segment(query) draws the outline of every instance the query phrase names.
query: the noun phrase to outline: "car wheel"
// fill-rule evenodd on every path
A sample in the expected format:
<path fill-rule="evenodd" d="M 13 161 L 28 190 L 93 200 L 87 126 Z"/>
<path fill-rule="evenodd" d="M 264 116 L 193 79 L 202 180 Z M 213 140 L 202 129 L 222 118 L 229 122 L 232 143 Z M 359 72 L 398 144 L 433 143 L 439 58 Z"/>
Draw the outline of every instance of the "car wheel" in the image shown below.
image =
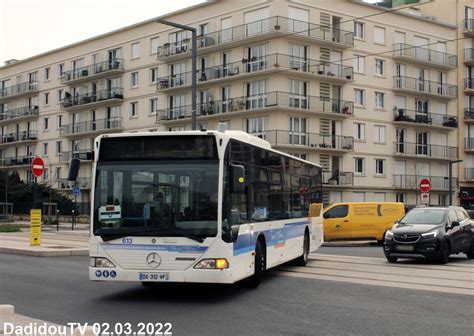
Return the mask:
<path fill-rule="evenodd" d="M 393 257 L 388 255 L 386 255 L 386 258 L 388 262 L 392 263 L 396 263 L 398 259 L 397 257 Z"/>
<path fill-rule="evenodd" d="M 449 262 L 450 250 L 450 245 L 448 241 L 446 240 L 444 240 L 441 244 L 440 250 L 439 253 L 438 262 L 441 264 L 445 264 Z"/>
<path fill-rule="evenodd" d="M 258 287 L 261 282 L 266 268 L 266 264 L 265 255 L 260 241 L 258 239 L 256 245 L 255 249 L 254 270 L 254 274 L 249 278 L 247 282 L 249 286 L 254 288 Z"/>
<path fill-rule="evenodd" d="M 466 253 L 467 257 L 470 259 L 474 259 L 474 237 L 471 243 L 471 245 L 469 249 Z"/>
<path fill-rule="evenodd" d="M 307 263 L 309 258 L 309 245 L 310 245 L 309 241 L 309 237 L 308 232 L 305 232 L 304 236 L 303 249 L 303 253 L 301 256 L 294 260 L 294 264 L 298 266 L 306 266 Z"/>

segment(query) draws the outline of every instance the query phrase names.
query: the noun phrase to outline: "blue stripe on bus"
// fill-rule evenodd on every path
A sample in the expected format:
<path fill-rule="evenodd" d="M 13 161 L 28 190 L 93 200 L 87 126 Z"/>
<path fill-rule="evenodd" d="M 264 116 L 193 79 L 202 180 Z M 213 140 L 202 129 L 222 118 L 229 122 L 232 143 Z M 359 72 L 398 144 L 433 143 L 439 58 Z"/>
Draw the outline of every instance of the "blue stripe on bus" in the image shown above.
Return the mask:
<path fill-rule="evenodd" d="M 145 244 L 119 244 L 101 243 L 101 246 L 105 249 L 112 249 L 135 250 L 145 250 L 164 251 L 168 252 L 191 253 L 203 253 L 207 251 L 208 247 L 207 246 L 191 245 L 193 246 L 187 245 L 167 245 Z"/>
<path fill-rule="evenodd" d="M 310 223 L 309 221 L 298 221 L 300 222 L 286 223 L 283 228 L 273 229 L 261 232 L 265 235 L 267 247 L 272 246 L 279 244 L 285 243 L 286 240 L 298 237 L 303 236 L 306 225 Z M 255 232 L 252 234 L 248 233 L 240 234 L 239 235 L 233 247 L 233 254 L 234 256 L 253 251 L 256 245 L 256 241 L 260 232 Z"/>

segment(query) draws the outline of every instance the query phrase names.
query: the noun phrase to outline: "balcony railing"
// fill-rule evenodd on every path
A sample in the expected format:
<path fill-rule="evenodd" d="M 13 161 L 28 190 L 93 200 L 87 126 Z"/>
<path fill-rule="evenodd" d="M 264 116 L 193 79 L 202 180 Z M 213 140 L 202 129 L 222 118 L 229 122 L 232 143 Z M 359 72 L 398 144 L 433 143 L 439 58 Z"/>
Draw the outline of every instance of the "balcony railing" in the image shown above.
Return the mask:
<path fill-rule="evenodd" d="M 464 89 L 467 90 L 474 90 L 474 78 L 465 78 L 464 81 Z"/>
<path fill-rule="evenodd" d="M 0 167 L 10 167 L 30 165 L 31 161 L 34 157 L 35 156 L 15 156 L 17 157 L 1 158 L 0 159 Z"/>
<path fill-rule="evenodd" d="M 27 82 L 25 82 L 0 89 L 0 99 L 4 98 L 8 98 L 14 96 L 20 95 L 28 93 L 33 93 L 38 91 L 38 83 L 36 82 L 31 83 Z"/>
<path fill-rule="evenodd" d="M 268 130 L 254 135 L 263 138 L 268 141 L 274 146 L 284 146 L 307 147 L 316 149 L 348 151 L 353 150 L 353 136 L 328 135 L 305 132 L 296 132 L 280 130 Z"/>
<path fill-rule="evenodd" d="M 426 112 L 426 113 L 414 110 L 409 110 L 404 108 L 402 109 L 395 109 L 394 122 L 408 122 L 417 124 L 442 126 L 454 128 L 458 128 L 458 118 L 455 116 L 449 116 L 449 115 Z"/>
<path fill-rule="evenodd" d="M 122 117 L 112 117 L 107 119 L 94 120 L 82 122 L 73 123 L 73 124 L 64 125 L 60 131 L 60 136 L 66 136 L 78 134 L 83 134 L 87 133 L 98 132 L 107 133 L 107 130 L 118 130 L 122 128 Z"/>
<path fill-rule="evenodd" d="M 434 176 L 416 175 L 394 174 L 393 179 L 394 187 L 396 188 L 417 190 L 422 179 L 429 179 L 433 190 L 448 190 L 449 186 L 449 178 L 446 176 Z M 453 177 L 451 181 L 453 186 L 457 186 L 458 178 Z"/>
<path fill-rule="evenodd" d="M 12 109 L 7 110 L 0 113 L 0 122 L 3 121 L 24 117 L 31 116 L 37 116 L 39 111 L 39 110 L 38 106 L 34 105 L 31 106 L 23 107 Z"/>
<path fill-rule="evenodd" d="M 474 19 L 465 19 L 464 22 L 464 33 L 469 34 L 474 34 Z"/>
<path fill-rule="evenodd" d="M 465 168 L 465 180 L 474 180 L 474 168 Z"/>
<path fill-rule="evenodd" d="M 343 47 L 353 47 L 354 43 L 353 32 L 341 30 L 336 28 L 287 18 L 279 16 L 276 16 L 221 30 L 210 33 L 197 37 L 197 50 L 212 46 L 228 44 L 237 41 L 270 33 L 282 33 L 286 34 L 290 33 L 294 34 L 294 38 L 303 37 L 337 45 Z M 158 47 L 158 59 L 191 52 L 191 43 L 190 38 L 172 43 L 166 43 L 162 46 Z"/>
<path fill-rule="evenodd" d="M 58 179 L 58 188 L 61 189 L 67 189 L 67 190 L 71 189 L 76 186 L 77 186 L 81 189 L 90 189 L 91 187 L 91 178 L 89 177 L 77 177 L 77 181 L 70 181 L 67 179 Z"/>
<path fill-rule="evenodd" d="M 85 160 L 83 158 L 86 153 L 91 152 L 93 151 L 92 147 L 91 149 L 80 149 L 76 151 L 68 151 L 59 153 L 59 161 L 62 162 L 68 162 L 73 158 L 78 158 L 79 154 L 81 160 Z"/>
<path fill-rule="evenodd" d="M 467 48 L 469 49 L 464 49 L 464 61 L 467 62 L 474 62 L 474 48 Z"/>
<path fill-rule="evenodd" d="M 417 156 L 428 157 L 446 159 L 453 159 L 458 157 L 458 147 L 439 145 L 422 144 L 405 142 L 394 142 L 395 148 L 395 153 L 403 155 L 415 155 Z"/>
<path fill-rule="evenodd" d="M 23 132 L 18 132 L 5 134 L 1 137 L 0 138 L 0 144 L 12 143 L 16 142 L 25 141 L 33 141 L 38 139 L 37 135 L 37 131 L 21 131 Z"/>
<path fill-rule="evenodd" d="M 246 75 L 270 69 L 285 69 L 292 70 L 343 81 L 348 81 L 354 79 L 353 67 L 340 64 L 291 56 L 283 54 L 272 54 L 263 57 L 245 58 L 240 61 L 230 63 L 198 70 L 197 73 L 197 82 L 201 83 L 213 80 L 226 78 L 231 79 L 238 75 Z M 192 71 L 183 73 L 162 77 L 157 80 L 157 88 L 163 90 L 179 87 L 186 85 L 191 85 L 192 79 Z"/>
<path fill-rule="evenodd" d="M 470 151 L 474 150 L 474 138 L 472 137 L 468 137 L 466 138 L 465 139 L 465 148 L 466 150 L 470 150 Z"/>
<path fill-rule="evenodd" d="M 351 172 L 333 171 L 335 172 L 329 171 L 324 171 L 322 172 L 323 184 L 331 185 L 344 186 L 353 185 L 353 173 Z"/>
<path fill-rule="evenodd" d="M 323 97 L 311 96 L 304 96 L 283 92 L 271 92 L 261 95 L 237 97 L 225 100 L 217 101 L 211 101 L 197 104 L 197 116 L 202 116 L 253 110 L 279 107 L 277 108 L 297 109 L 310 112 L 325 113 L 329 115 L 353 115 L 353 102 L 349 101 L 332 99 Z M 166 120 L 173 120 L 191 117 L 192 113 L 191 105 L 185 105 L 185 106 L 163 109 L 157 112 L 157 123 Z"/>
<path fill-rule="evenodd" d="M 413 91 L 455 99 L 457 96 L 457 86 L 422 79 L 403 76 L 394 76 L 394 88 Z"/>
<path fill-rule="evenodd" d="M 405 58 L 414 60 L 420 62 L 428 63 L 444 67 L 453 68 L 457 67 L 457 56 L 455 55 L 442 52 L 418 46 L 415 46 L 403 43 L 398 43 L 393 45 L 393 56 L 399 58 Z"/>
<path fill-rule="evenodd" d="M 61 77 L 61 83 L 65 83 L 79 80 L 89 78 L 93 78 L 97 77 L 96 75 L 112 71 L 123 71 L 123 59 L 116 59 L 114 60 L 105 61 L 82 67 L 78 68 L 74 70 L 64 72 Z"/>
<path fill-rule="evenodd" d="M 470 121 L 470 122 L 474 121 L 474 108 L 465 108 L 464 113 L 465 122 L 466 121 Z"/>
<path fill-rule="evenodd" d="M 94 92 L 90 92 L 83 94 L 74 96 L 67 96 L 61 100 L 61 108 L 67 109 L 71 107 L 84 105 L 91 104 L 98 102 L 110 100 L 115 99 L 123 99 L 123 88 L 116 87 L 118 88 L 113 88 Z"/>

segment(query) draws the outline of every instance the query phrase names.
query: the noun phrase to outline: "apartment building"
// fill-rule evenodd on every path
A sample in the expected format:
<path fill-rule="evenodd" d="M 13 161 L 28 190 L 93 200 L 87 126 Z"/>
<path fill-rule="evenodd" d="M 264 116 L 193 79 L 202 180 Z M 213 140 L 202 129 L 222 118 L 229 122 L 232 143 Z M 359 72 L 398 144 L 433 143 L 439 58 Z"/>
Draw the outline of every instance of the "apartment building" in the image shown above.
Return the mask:
<path fill-rule="evenodd" d="M 458 158 L 458 105 L 457 44 L 450 42 L 457 37 L 457 25 L 420 16 L 415 10 L 390 12 L 386 8 L 347 0 L 249 1 L 220 1 L 206 3 L 167 15 L 166 19 L 198 28 L 198 81 L 198 128 L 214 129 L 222 122 L 230 129 L 243 130 L 266 139 L 276 148 L 320 164 L 324 171 L 324 203 L 343 201 L 400 201 L 410 204 L 419 203 L 418 184 L 423 177 L 429 177 L 432 184 L 431 203 L 447 204 L 449 162 Z M 186 32 L 150 20 L 4 66 L 0 70 L 0 93 L 1 169 L 18 171 L 23 179 L 31 179 L 27 163 L 32 155 L 43 156 L 47 165 L 44 180 L 61 189 L 68 190 L 72 185 L 65 180 L 69 158 L 92 149 L 94 137 L 101 133 L 145 131 L 191 130 L 191 36 Z M 82 188 L 81 202 L 89 202 L 91 163 L 84 159 L 77 184 Z M 457 177 L 453 177 L 453 185 L 458 186 Z"/>

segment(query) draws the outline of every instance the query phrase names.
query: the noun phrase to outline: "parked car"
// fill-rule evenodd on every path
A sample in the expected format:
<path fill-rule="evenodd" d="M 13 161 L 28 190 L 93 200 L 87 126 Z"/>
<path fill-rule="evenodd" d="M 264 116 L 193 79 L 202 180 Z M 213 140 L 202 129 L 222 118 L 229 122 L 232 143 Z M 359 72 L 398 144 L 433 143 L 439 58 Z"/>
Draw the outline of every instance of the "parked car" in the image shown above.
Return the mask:
<path fill-rule="evenodd" d="M 346 203 L 335 203 L 326 209 L 323 214 L 324 230 L 324 241 L 343 240 L 350 240 L 373 239 L 383 243 L 385 232 L 392 227 L 394 222 L 402 218 L 405 212 L 403 203 L 395 202 L 350 202 Z"/>
<path fill-rule="evenodd" d="M 412 209 L 385 234 L 384 249 L 385 256 L 389 262 L 395 262 L 400 258 L 422 258 L 437 261 L 444 264 L 448 262 L 451 254 L 465 253 L 469 259 L 474 258 L 474 228 L 473 223 L 465 209 L 455 206 L 447 207 L 424 207 Z"/>
<path fill-rule="evenodd" d="M 474 219 L 474 210 L 470 209 L 469 209 L 467 210 L 466 210 L 468 214 L 471 219 Z"/>

